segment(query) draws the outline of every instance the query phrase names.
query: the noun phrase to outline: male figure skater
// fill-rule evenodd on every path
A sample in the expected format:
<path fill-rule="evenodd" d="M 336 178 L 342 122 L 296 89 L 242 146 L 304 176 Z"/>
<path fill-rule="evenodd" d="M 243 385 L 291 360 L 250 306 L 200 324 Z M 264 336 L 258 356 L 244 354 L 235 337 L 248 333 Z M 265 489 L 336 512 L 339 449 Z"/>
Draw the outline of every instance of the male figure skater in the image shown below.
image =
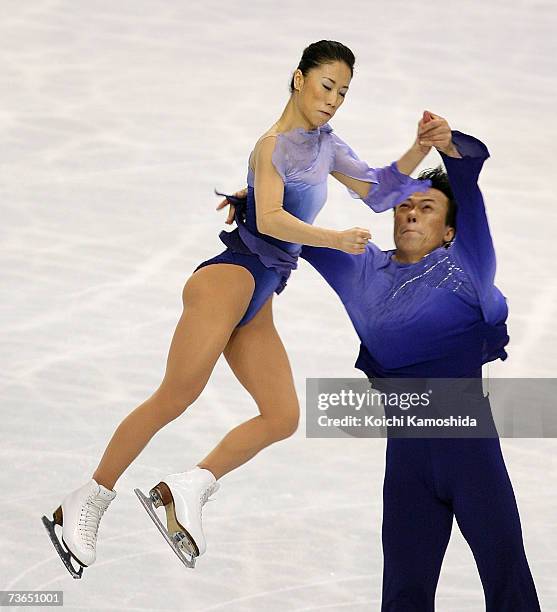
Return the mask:
<path fill-rule="evenodd" d="M 481 378 L 482 363 L 505 357 L 507 307 L 503 294 L 494 286 L 495 254 L 477 176 L 489 154 L 485 145 L 475 138 L 452 130 L 444 118 L 425 112 L 424 121 L 432 121 L 432 130 L 422 132 L 422 144 L 438 149 L 448 173 L 439 168 L 422 172 L 418 178 L 431 180 L 433 186 L 425 192 L 414 194 L 394 208 L 394 250 L 382 251 L 371 242 L 363 255 L 351 255 L 333 249 L 304 246 L 301 256 L 317 270 L 340 297 L 362 342 L 356 365 L 370 378 Z M 437 583 L 454 516 L 474 555 L 483 586 L 487 612 L 535 612 L 540 610 L 536 591 L 525 554 L 517 505 L 497 437 L 489 438 L 389 438 L 387 442 L 382 534 L 384 558 L 382 612 L 433 612 Z"/>

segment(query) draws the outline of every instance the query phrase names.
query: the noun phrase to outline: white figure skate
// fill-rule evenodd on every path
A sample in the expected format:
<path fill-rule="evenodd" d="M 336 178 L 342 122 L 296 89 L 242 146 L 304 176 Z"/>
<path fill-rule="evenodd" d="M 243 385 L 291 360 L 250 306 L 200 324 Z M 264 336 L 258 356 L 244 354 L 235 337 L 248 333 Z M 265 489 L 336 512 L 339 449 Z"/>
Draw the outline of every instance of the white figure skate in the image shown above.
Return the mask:
<path fill-rule="evenodd" d="M 62 561 L 72 576 L 77 579 L 81 578 L 84 567 L 92 565 L 96 558 L 96 543 L 99 524 L 102 516 L 112 500 L 116 497 L 116 492 L 108 489 L 91 479 L 88 483 L 68 495 L 54 512 L 52 521 L 45 516 L 42 517 L 42 521 L 49 534 L 51 540 Z M 56 534 L 55 525 L 62 526 L 62 543 Z M 77 570 L 71 562 L 72 557 L 81 566 Z"/>
<path fill-rule="evenodd" d="M 151 489 L 147 498 L 138 488 L 134 490 L 139 499 L 153 521 L 168 543 L 187 568 L 195 568 L 196 558 L 206 552 L 206 543 L 202 528 L 201 519 L 202 508 L 212 494 L 217 491 L 220 485 L 210 471 L 197 467 L 187 472 L 168 475 L 157 485 Z M 163 505 L 166 512 L 167 529 L 163 526 L 154 509 Z"/>

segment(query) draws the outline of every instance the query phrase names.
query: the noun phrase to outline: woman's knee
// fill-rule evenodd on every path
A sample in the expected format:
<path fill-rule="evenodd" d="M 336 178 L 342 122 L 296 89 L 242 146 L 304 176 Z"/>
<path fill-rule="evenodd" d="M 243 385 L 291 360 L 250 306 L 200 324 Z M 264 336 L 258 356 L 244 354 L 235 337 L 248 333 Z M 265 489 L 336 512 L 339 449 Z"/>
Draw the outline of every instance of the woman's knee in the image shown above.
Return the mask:
<path fill-rule="evenodd" d="M 194 384 L 188 385 L 171 384 L 163 381 L 160 387 L 155 392 L 152 397 L 155 401 L 157 416 L 166 423 L 178 418 L 199 396 L 203 390 L 203 386 Z"/>
<path fill-rule="evenodd" d="M 281 418 L 266 419 L 269 425 L 273 439 L 276 441 L 285 439 L 293 435 L 297 431 L 299 423 L 299 410 L 297 407 L 288 414 L 280 417 Z"/>

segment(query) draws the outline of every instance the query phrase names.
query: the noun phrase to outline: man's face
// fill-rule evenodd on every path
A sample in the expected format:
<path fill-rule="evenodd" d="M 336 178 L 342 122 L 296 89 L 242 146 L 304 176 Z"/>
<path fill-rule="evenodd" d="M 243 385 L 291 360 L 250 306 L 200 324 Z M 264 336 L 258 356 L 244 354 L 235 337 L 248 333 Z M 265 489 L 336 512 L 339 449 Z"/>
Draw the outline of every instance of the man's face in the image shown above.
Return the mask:
<path fill-rule="evenodd" d="M 448 198 L 439 190 L 431 188 L 424 192 L 415 193 L 395 208 L 394 225 L 394 241 L 397 249 L 396 258 L 400 261 L 415 262 L 436 248 L 451 240 L 454 236 L 454 229 L 446 224 L 446 217 L 448 209 Z"/>

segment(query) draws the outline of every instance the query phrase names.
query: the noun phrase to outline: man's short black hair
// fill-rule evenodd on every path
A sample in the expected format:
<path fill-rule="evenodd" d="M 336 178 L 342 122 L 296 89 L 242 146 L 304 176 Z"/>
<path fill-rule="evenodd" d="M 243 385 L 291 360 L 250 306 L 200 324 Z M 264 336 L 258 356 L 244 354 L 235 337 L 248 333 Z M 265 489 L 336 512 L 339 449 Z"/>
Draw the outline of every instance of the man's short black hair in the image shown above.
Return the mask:
<path fill-rule="evenodd" d="M 448 207 L 445 221 L 446 225 L 453 227 L 456 234 L 456 217 L 457 207 L 447 174 L 441 165 L 437 167 L 424 170 L 419 174 L 418 179 L 423 180 L 429 179 L 432 183 L 431 187 L 440 191 L 448 198 Z"/>

